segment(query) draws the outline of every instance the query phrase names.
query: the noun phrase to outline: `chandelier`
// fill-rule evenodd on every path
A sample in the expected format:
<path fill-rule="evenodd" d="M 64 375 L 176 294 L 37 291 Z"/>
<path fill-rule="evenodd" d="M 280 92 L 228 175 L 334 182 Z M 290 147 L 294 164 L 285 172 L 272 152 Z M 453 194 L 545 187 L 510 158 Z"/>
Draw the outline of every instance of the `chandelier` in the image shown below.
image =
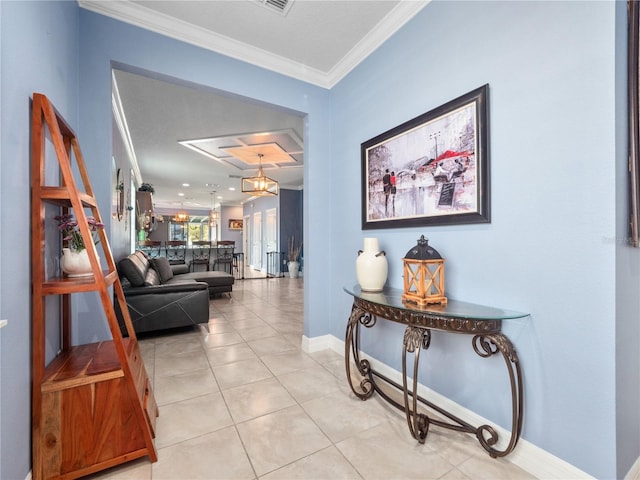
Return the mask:
<path fill-rule="evenodd" d="M 211 209 L 209 215 L 209 226 L 214 228 L 217 224 L 219 220 L 219 213 L 214 207 L 214 201 L 215 191 L 211 192 L 211 194 L 212 198 L 211 203 Z"/>
<path fill-rule="evenodd" d="M 258 154 L 259 158 L 259 167 L 257 176 L 249 177 L 242 177 L 242 192 L 254 196 L 278 195 L 278 182 L 264 175 L 262 167 L 262 160 L 263 154 Z"/>
<path fill-rule="evenodd" d="M 183 206 L 182 206 L 180 211 L 176 213 L 172 220 L 173 222 L 184 223 L 189 222 L 190 218 L 189 214 L 184 210 Z"/>

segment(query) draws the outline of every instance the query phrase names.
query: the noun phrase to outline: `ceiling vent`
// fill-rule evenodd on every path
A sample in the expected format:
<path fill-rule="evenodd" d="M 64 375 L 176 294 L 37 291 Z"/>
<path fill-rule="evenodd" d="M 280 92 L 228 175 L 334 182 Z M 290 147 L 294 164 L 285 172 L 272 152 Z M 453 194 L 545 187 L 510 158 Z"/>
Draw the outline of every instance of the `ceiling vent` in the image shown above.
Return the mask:
<path fill-rule="evenodd" d="M 295 0 L 254 0 L 259 4 L 272 11 L 280 13 L 281 15 L 286 16 L 292 5 Z"/>

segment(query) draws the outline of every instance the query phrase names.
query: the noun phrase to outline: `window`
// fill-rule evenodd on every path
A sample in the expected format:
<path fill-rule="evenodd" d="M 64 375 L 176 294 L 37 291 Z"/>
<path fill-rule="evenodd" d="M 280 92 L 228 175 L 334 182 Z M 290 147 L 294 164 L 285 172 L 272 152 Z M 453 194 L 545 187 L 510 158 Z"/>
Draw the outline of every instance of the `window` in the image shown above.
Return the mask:
<path fill-rule="evenodd" d="M 188 225 L 188 243 L 191 244 L 196 241 L 210 241 L 210 229 L 208 219 L 198 222 L 190 222 Z"/>
<path fill-rule="evenodd" d="M 215 240 L 215 230 L 209 226 L 209 220 L 208 216 L 192 216 L 190 222 L 186 223 L 176 222 L 170 222 L 169 229 L 169 240 L 175 240 L 186 241 L 188 245 L 192 245 L 196 241 L 208 241 Z"/>
<path fill-rule="evenodd" d="M 169 240 L 174 241 L 182 241 L 186 240 L 185 229 L 187 228 L 187 224 L 179 222 L 175 222 L 171 221 L 169 225 Z"/>

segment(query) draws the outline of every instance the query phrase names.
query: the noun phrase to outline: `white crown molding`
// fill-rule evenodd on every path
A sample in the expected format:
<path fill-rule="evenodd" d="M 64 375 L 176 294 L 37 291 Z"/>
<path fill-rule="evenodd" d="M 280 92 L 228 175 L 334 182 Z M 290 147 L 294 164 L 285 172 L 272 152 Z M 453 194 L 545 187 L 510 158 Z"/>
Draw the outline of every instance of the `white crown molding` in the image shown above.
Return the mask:
<path fill-rule="evenodd" d="M 432 0 L 421 0 L 413 1 L 401 0 L 387 16 L 386 16 L 341 59 L 330 71 L 327 75 L 327 83 L 332 87 L 336 84 L 372 53 L 420 11 L 429 4 Z"/>
<path fill-rule="evenodd" d="M 232 39 L 128 1 L 118 0 L 108 2 L 96 0 L 78 0 L 78 4 L 82 8 L 212 51 L 327 89 L 332 87 L 417 13 L 428 4 L 431 0 L 403 0 L 328 73 L 302 64 L 264 50 Z"/>
<path fill-rule="evenodd" d="M 80 7 L 151 31 L 255 65 L 276 72 L 327 88 L 323 83 L 326 75 L 318 70 L 296 63 L 267 51 L 234 40 L 194 25 L 130 2 L 121 0 L 104 2 L 96 0 L 78 0 Z"/>
<path fill-rule="evenodd" d="M 140 186 L 143 181 L 129 129 L 119 93 L 117 81 L 114 73 L 112 71 L 112 83 L 113 87 L 112 96 L 112 113 L 123 142 L 133 173 L 136 185 Z"/>

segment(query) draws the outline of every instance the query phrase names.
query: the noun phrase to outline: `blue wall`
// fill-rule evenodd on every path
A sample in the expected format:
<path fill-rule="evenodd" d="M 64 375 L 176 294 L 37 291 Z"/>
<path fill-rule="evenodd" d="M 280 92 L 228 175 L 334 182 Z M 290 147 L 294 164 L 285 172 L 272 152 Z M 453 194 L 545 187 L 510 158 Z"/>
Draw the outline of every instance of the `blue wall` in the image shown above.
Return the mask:
<path fill-rule="evenodd" d="M 6 225 L 19 224 L 29 217 L 29 96 L 34 90 L 48 94 L 79 134 L 91 178 L 112 178 L 111 99 L 111 62 L 118 62 L 288 108 L 305 114 L 305 189 L 303 195 L 305 262 L 305 335 L 310 338 L 330 334 L 342 339 L 351 302 L 340 286 L 355 282 L 354 264 L 364 236 L 377 236 L 389 256 L 389 285 L 401 287 L 401 258 L 423 232 L 447 260 L 447 296 L 529 312 L 530 318 L 509 323 L 506 329 L 518 352 L 525 376 L 525 439 L 599 478 L 623 477 L 640 454 L 638 416 L 638 303 L 640 251 L 624 246 L 626 198 L 624 96 L 624 2 L 433 2 L 330 91 L 282 76 L 79 9 L 75 2 L 2 2 L 2 131 L 0 264 L 1 268 L 0 317 L 11 321 L 2 334 L 1 478 L 24 479 L 29 469 L 29 320 L 29 244 Z M 492 224 L 360 231 L 360 143 L 483 84 L 490 83 Z M 446 372 L 423 365 L 420 380 L 462 405 L 508 428 L 508 393 L 499 359 L 481 360 L 470 351 L 469 338 L 434 335 L 427 359 L 452 366 Z M 402 329 L 382 326 L 364 346 L 367 352 L 399 370 L 398 348 Z M 81 342 L 106 336 L 105 326 L 89 323 L 73 334 Z M 102 211 L 111 210 L 111 182 L 93 184 Z M 93 307 L 89 304 L 80 307 L 80 316 Z"/>
<path fill-rule="evenodd" d="M 640 447 L 640 351 L 640 294 L 640 251 L 628 247 L 626 243 L 629 222 L 628 211 L 628 171 L 626 159 L 627 129 L 627 48 L 627 11 L 625 2 L 616 2 L 616 125 L 617 149 L 616 182 L 617 188 L 616 229 L 617 234 L 613 240 L 616 247 L 616 399 L 617 420 L 616 424 L 618 477 L 622 477 L 639 457 Z"/>
<path fill-rule="evenodd" d="M 362 236 L 378 236 L 390 262 L 388 284 L 402 289 L 402 257 L 422 233 L 447 260 L 447 296 L 531 313 L 528 319 L 508 323 L 506 330 L 517 350 L 524 372 L 526 405 L 523 438 L 599 478 L 616 477 L 616 392 L 615 387 L 616 245 L 616 165 L 625 160 L 615 128 L 615 2 L 433 2 L 332 90 L 333 120 L 332 157 L 334 172 L 332 203 L 332 223 L 334 244 L 331 331 L 341 338 L 351 302 L 339 287 L 354 277 L 354 254 L 362 245 Z M 360 231 L 360 191 L 354 187 L 360 177 L 359 143 L 489 82 L 492 224 L 367 231 Z M 422 365 L 421 378 L 440 393 L 505 427 L 510 425 L 510 411 L 507 392 L 505 379 L 494 375 L 500 363 L 481 361 L 470 352 L 469 339 L 435 336 L 427 357 L 435 364 L 452 366 L 445 370 Z M 375 357 L 400 369 L 397 351 L 402 330 L 390 327 L 380 330 L 365 347 Z M 633 451 L 637 459 L 639 450 L 636 425 Z M 579 441 L 597 433 L 598 442 Z M 637 260 L 637 250 L 629 253 Z"/>
<path fill-rule="evenodd" d="M 0 318 L 9 319 L 9 324 L 2 332 L 0 351 L 2 358 L 1 388 L 2 394 L 0 435 L 2 449 L 0 453 L 0 479 L 24 479 L 31 468 L 30 420 L 30 376 L 31 358 L 30 341 L 31 303 L 29 222 L 30 212 L 30 98 L 34 92 L 45 93 L 72 126 L 77 126 L 78 82 L 78 25 L 79 11 L 76 2 L 2 2 L 1 29 L 1 69 L 2 73 L 1 110 L 2 135 L 1 140 L 1 207 L 2 228 L 0 234 Z"/>

